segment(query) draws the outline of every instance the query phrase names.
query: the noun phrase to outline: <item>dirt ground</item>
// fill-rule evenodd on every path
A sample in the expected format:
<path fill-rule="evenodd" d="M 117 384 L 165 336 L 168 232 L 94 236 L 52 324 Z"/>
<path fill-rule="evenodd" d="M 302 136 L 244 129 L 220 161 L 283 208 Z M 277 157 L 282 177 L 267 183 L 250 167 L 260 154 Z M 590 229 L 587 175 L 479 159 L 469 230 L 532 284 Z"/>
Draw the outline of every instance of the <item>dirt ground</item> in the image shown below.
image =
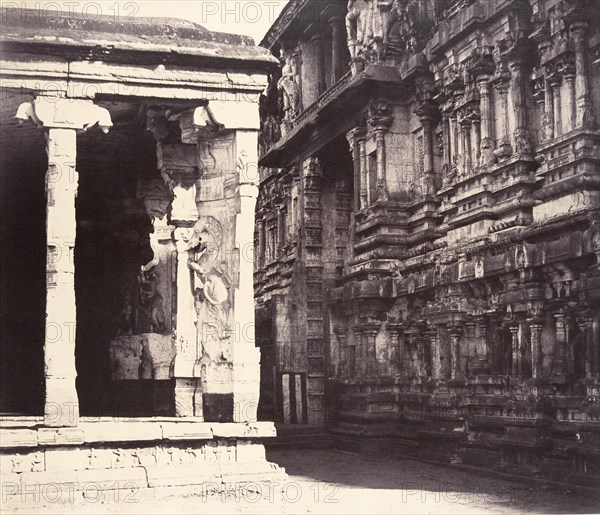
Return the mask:
<path fill-rule="evenodd" d="M 268 453 L 269 459 L 284 467 L 289 476 L 288 482 L 276 485 L 234 489 L 226 494 L 212 495 L 201 492 L 154 498 L 136 491 L 120 497 L 114 493 L 103 497 L 95 497 L 85 501 L 48 503 L 41 499 L 16 508 L 4 505 L 3 513 L 145 513 L 259 513 L 325 513 L 330 514 L 381 513 L 429 514 L 598 513 L 600 507 L 597 500 L 551 487 L 537 488 L 530 485 L 452 470 L 448 468 L 409 460 L 371 459 L 353 454 L 330 450 L 273 450 Z"/>

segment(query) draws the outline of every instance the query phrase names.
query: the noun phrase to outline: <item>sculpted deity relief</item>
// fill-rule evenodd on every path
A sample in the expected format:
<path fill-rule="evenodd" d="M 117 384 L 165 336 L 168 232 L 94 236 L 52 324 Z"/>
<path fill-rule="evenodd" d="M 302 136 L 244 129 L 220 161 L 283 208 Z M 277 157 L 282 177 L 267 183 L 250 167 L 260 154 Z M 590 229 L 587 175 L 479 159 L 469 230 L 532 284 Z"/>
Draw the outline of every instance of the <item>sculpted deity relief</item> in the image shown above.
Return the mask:
<path fill-rule="evenodd" d="M 285 48 L 281 48 L 282 71 L 282 75 L 277 84 L 277 89 L 283 92 L 283 108 L 285 121 L 290 122 L 298 113 L 300 106 L 300 101 L 299 74 L 295 57 L 292 50 Z"/>
<path fill-rule="evenodd" d="M 193 273 L 192 287 L 197 315 L 197 327 L 203 347 L 203 358 L 213 361 L 226 359 L 226 352 L 221 347 L 220 341 L 227 339 L 229 331 L 232 305 L 230 288 L 231 283 L 225 262 L 219 260 L 221 254 L 223 235 L 221 224 L 213 216 L 204 216 L 199 219 L 195 226 L 190 239 L 188 266 Z"/>
<path fill-rule="evenodd" d="M 381 62 L 393 51 L 397 54 L 414 53 L 420 49 L 419 39 L 428 34 L 424 27 L 419 27 L 419 3 L 415 0 L 349 0 L 347 8 L 346 27 L 349 51 L 352 59 L 362 58 L 368 61 Z"/>

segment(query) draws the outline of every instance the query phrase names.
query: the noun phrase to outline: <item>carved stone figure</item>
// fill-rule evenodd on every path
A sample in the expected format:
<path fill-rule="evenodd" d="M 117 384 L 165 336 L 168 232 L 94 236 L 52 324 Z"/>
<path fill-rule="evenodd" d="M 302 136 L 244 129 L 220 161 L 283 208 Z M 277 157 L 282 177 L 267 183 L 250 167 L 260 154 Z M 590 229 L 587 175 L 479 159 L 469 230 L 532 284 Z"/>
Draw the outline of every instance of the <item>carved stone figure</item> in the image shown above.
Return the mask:
<path fill-rule="evenodd" d="M 219 341 L 227 338 L 230 323 L 231 299 L 230 292 L 231 282 L 226 271 L 226 264 L 219 261 L 223 236 L 221 224 L 213 217 L 207 216 L 199 219 L 190 238 L 191 247 L 189 252 L 188 267 L 194 274 L 193 291 L 198 319 L 197 326 L 203 346 L 203 356 L 211 361 L 224 357 Z"/>
<path fill-rule="evenodd" d="M 283 92 L 283 109 L 285 119 L 289 121 L 296 115 L 299 109 L 300 97 L 300 93 L 298 83 L 298 73 L 293 52 L 289 49 L 281 48 L 282 71 L 282 75 L 277 84 L 279 90 Z"/>
<path fill-rule="evenodd" d="M 140 273 L 138 278 L 140 289 L 140 294 L 139 303 L 148 316 L 150 323 L 150 332 L 154 332 L 161 333 L 165 331 L 165 320 L 163 304 L 164 298 L 159 288 L 159 277 L 157 268 L 160 263 L 159 256 L 158 242 L 155 233 L 151 237 L 151 243 L 155 257 L 149 262 L 141 267 Z"/>

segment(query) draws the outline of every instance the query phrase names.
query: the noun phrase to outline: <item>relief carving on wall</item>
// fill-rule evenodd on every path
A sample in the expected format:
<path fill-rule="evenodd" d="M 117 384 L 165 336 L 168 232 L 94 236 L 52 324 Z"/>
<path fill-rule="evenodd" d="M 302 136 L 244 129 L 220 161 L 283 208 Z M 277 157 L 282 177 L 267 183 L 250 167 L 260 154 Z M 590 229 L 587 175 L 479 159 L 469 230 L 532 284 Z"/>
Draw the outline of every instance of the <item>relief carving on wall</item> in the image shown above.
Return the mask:
<path fill-rule="evenodd" d="M 190 248 L 188 262 L 189 269 L 193 272 L 192 289 L 197 317 L 197 328 L 203 348 L 203 358 L 213 361 L 220 360 L 228 360 L 229 349 L 223 347 L 222 341 L 227 339 L 230 333 L 232 301 L 231 296 L 231 281 L 227 269 L 227 263 L 220 260 L 222 254 L 223 232 L 220 222 L 212 216 L 202 216 L 195 225 L 189 241 Z"/>

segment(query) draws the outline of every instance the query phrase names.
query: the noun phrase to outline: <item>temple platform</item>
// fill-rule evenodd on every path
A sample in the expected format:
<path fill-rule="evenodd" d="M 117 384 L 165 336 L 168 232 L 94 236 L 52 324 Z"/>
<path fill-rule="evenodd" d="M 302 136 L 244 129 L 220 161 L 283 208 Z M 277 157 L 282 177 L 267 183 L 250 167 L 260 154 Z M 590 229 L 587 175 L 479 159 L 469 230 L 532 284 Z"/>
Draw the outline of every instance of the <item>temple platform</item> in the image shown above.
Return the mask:
<path fill-rule="evenodd" d="M 41 495 L 50 488 L 77 496 L 83 496 L 101 491 L 142 492 L 152 495 L 164 488 L 180 488 L 189 492 L 218 493 L 252 484 L 281 481 L 286 478 L 284 469 L 266 460 L 263 440 L 276 437 L 275 425 L 269 422 L 239 423 L 207 423 L 196 419 L 156 418 L 82 418 L 76 428 L 44 428 L 42 418 L 10 416 L 0 418 L 0 477 L 3 502 L 19 502 L 32 492 Z"/>

